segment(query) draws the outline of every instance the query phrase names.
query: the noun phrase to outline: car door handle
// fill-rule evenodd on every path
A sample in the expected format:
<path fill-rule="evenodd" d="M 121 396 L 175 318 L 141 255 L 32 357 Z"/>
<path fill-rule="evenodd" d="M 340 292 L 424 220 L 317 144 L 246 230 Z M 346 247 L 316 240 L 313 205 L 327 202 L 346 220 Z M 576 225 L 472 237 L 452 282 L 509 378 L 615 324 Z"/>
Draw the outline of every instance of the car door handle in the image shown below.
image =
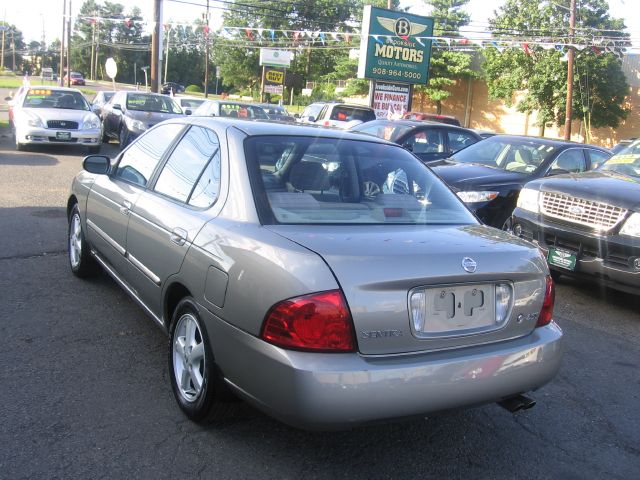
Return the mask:
<path fill-rule="evenodd" d="M 173 229 L 170 236 L 170 240 L 174 243 L 180 246 L 184 245 L 186 243 L 188 234 L 186 230 L 183 229 L 178 227 Z"/>
<path fill-rule="evenodd" d="M 131 202 L 127 201 L 124 201 L 122 206 L 120 208 L 120 213 L 126 216 L 129 215 L 130 211 L 130 210 L 132 206 Z"/>

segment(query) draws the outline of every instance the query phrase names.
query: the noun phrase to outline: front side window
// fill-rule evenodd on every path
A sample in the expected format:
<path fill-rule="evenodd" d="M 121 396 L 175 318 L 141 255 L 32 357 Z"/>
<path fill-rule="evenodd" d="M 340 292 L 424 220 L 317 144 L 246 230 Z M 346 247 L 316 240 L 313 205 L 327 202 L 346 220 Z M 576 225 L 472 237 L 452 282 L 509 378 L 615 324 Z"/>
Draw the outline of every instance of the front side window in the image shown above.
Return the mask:
<path fill-rule="evenodd" d="M 183 129 L 185 125 L 177 124 L 165 124 L 156 127 L 150 130 L 137 139 L 123 154 L 119 162 L 114 176 L 118 178 L 143 187 L 146 186 L 154 170 L 167 149 L 172 143 L 176 137 Z"/>
<path fill-rule="evenodd" d="M 184 136 L 175 148 L 161 172 L 155 186 L 156 191 L 179 201 L 202 207 L 206 207 L 212 204 L 217 195 L 220 178 L 219 143 L 217 135 L 213 131 L 194 125 Z M 217 156 L 214 167 L 205 172 L 205 168 L 212 160 L 213 156 Z M 190 198 L 195 202 L 191 203 Z"/>
<path fill-rule="evenodd" d="M 447 187 L 431 171 L 412 155 L 399 147 L 365 141 L 304 137 L 257 136 L 245 140 L 245 153 L 251 175 L 252 188 L 262 223 L 269 224 L 403 224 L 415 225 L 438 224 L 475 224 L 476 220 Z"/>
<path fill-rule="evenodd" d="M 441 153 L 445 151 L 444 141 L 444 137 L 441 130 L 438 129 L 434 130 L 425 130 L 414 133 L 407 138 L 403 144 L 404 147 L 417 154 Z"/>

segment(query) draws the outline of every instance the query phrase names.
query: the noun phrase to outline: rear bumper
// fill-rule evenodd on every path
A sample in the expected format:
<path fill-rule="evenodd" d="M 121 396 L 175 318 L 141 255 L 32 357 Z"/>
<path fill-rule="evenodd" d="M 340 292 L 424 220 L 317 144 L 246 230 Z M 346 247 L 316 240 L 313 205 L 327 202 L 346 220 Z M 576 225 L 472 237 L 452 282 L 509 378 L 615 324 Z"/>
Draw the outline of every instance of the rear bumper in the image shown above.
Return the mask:
<path fill-rule="evenodd" d="M 559 368 L 562 355 L 562 331 L 555 323 L 536 329 L 525 337 L 493 344 L 446 351 L 392 356 L 363 356 L 357 353 L 343 354 L 306 353 L 281 349 L 234 328 L 208 313 L 205 317 L 215 356 L 228 384 L 241 396 L 260 409 L 284 422 L 298 427 L 314 429 L 335 429 L 493 402 L 517 394 L 537 389 L 552 379 Z"/>
<path fill-rule="evenodd" d="M 625 238 L 618 235 L 611 235 L 600 237 L 581 231 L 566 225 L 556 226 L 550 223 L 545 223 L 536 215 L 518 208 L 514 211 L 513 225 L 519 224 L 521 230 L 520 237 L 533 242 L 543 253 L 546 257 L 551 247 L 559 248 L 576 254 L 576 268 L 572 271 L 553 266 L 549 268 L 567 275 L 591 278 L 606 286 L 635 294 L 640 294 L 640 271 L 632 266 L 635 259 L 640 258 L 640 245 L 630 237 Z"/>

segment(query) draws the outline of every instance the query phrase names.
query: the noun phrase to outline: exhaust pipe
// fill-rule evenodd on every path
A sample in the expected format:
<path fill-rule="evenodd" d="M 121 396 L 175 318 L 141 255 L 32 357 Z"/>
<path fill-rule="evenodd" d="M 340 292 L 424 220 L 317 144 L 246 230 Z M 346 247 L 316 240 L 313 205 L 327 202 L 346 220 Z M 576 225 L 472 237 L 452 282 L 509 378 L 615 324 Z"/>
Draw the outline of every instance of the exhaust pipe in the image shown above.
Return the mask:
<path fill-rule="evenodd" d="M 500 406 L 512 413 L 518 412 L 518 411 L 530 409 L 536 405 L 536 401 L 530 398 L 523 395 L 517 395 L 497 402 Z"/>

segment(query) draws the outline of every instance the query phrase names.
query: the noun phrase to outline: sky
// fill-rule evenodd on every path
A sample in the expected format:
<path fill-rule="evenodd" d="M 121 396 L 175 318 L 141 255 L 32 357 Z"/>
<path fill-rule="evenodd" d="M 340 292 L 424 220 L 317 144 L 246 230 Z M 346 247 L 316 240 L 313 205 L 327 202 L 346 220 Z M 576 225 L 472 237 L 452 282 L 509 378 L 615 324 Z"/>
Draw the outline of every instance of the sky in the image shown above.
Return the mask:
<path fill-rule="evenodd" d="M 0 6 L 0 13 L 8 23 L 16 25 L 23 33 L 27 41 L 35 40 L 40 41 L 44 32 L 46 44 L 61 36 L 63 0 L 20 0 L 7 7 L 10 0 L 6 0 L 4 8 Z M 636 46 L 640 46 L 640 0 L 609 0 L 611 16 L 624 18 L 628 30 Z M 193 5 L 188 2 L 204 5 L 206 0 L 182 0 L 182 4 L 172 0 L 164 0 L 164 24 L 171 20 L 178 22 L 191 22 L 202 15 L 205 7 Z M 467 8 L 476 31 L 482 26 L 486 28 L 487 21 L 505 0 L 471 0 Z M 151 20 L 153 9 L 153 0 L 112 0 L 125 5 L 125 12 L 136 5 L 141 8 L 144 18 Z M 211 24 L 214 29 L 221 20 L 224 4 L 211 0 L 211 12 Z M 401 5 L 410 7 L 412 13 L 428 15 L 428 10 L 423 5 L 421 0 L 402 0 Z M 73 14 L 77 14 L 84 0 L 72 0 Z"/>

